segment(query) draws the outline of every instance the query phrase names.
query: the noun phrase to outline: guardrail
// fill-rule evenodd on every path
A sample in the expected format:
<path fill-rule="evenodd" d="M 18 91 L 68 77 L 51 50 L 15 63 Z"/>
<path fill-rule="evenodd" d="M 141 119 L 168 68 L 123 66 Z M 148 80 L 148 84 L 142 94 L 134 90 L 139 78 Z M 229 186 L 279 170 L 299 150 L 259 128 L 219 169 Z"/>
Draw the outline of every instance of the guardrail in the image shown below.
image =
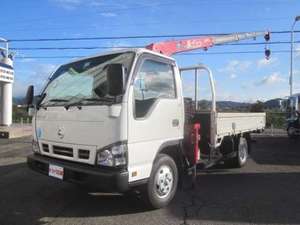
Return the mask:
<path fill-rule="evenodd" d="M 22 117 L 18 118 L 13 118 L 13 123 L 16 124 L 31 124 L 32 122 L 32 118 L 30 117 Z"/>

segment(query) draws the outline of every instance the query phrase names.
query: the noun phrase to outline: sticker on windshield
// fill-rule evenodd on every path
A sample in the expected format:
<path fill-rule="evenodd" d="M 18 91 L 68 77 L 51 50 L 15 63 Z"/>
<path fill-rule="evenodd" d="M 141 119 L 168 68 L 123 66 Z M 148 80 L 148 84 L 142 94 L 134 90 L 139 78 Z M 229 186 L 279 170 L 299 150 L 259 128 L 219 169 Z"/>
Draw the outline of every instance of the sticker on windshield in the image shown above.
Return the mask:
<path fill-rule="evenodd" d="M 42 128 L 37 128 L 37 137 L 40 138 L 41 138 L 42 134 Z"/>

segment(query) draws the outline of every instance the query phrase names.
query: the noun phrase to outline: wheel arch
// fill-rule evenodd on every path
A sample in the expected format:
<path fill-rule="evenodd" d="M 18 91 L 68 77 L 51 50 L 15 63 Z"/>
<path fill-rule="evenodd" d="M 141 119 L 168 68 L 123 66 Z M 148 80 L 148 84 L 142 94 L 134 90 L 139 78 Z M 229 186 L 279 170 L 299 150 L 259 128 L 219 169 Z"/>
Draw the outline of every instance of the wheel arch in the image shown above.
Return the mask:
<path fill-rule="evenodd" d="M 154 161 L 156 160 L 158 155 L 161 154 L 165 154 L 171 157 L 175 162 L 177 165 L 181 152 L 182 154 L 181 148 L 182 144 L 182 140 L 170 140 L 172 141 L 167 141 L 162 144 L 159 148 L 155 156 Z"/>
<path fill-rule="evenodd" d="M 252 144 L 251 136 L 249 132 L 245 133 L 241 133 L 230 136 L 225 137 L 222 141 L 221 146 L 221 152 L 224 154 L 229 154 L 235 152 L 239 151 L 238 150 L 239 141 L 240 137 L 244 137 L 246 139 L 248 147 L 248 152 L 250 155 L 251 151 L 251 142 Z"/>

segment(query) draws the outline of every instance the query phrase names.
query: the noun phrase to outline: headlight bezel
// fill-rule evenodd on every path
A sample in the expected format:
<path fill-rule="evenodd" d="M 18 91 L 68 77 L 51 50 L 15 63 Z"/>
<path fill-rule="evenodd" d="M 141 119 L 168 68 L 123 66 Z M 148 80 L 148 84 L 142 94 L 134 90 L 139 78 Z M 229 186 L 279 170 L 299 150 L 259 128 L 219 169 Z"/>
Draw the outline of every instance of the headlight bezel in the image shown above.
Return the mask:
<path fill-rule="evenodd" d="M 97 150 L 96 154 L 95 165 L 98 166 L 109 168 L 123 168 L 127 167 L 128 163 L 128 150 L 127 141 L 121 141 L 110 145 Z M 101 156 L 101 153 L 103 157 L 105 153 L 107 157 L 107 158 L 100 161 L 99 157 Z"/>

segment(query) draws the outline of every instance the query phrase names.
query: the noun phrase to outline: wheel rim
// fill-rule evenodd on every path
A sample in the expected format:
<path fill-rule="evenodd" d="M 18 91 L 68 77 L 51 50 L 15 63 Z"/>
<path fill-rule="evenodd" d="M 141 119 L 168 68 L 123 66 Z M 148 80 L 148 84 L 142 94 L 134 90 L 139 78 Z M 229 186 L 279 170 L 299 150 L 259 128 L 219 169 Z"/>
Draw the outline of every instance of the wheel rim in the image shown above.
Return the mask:
<path fill-rule="evenodd" d="M 293 127 L 289 127 L 288 131 L 288 135 L 291 136 L 293 136 L 295 132 L 295 129 Z"/>
<path fill-rule="evenodd" d="M 241 164 L 244 164 L 246 162 L 248 153 L 248 147 L 247 142 L 245 138 L 241 137 L 240 139 L 239 146 L 239 157 Z"/>
<path fill-rule="evenodd" d="M 173 187 L 174 178 L 172 169 L 168 166 L 167 165 L 163 165 L 157 170 L 155 178 L 155 189 L 156 193 L 159 198 L 163 198 L 167 197 L 170 193 Z"/>

